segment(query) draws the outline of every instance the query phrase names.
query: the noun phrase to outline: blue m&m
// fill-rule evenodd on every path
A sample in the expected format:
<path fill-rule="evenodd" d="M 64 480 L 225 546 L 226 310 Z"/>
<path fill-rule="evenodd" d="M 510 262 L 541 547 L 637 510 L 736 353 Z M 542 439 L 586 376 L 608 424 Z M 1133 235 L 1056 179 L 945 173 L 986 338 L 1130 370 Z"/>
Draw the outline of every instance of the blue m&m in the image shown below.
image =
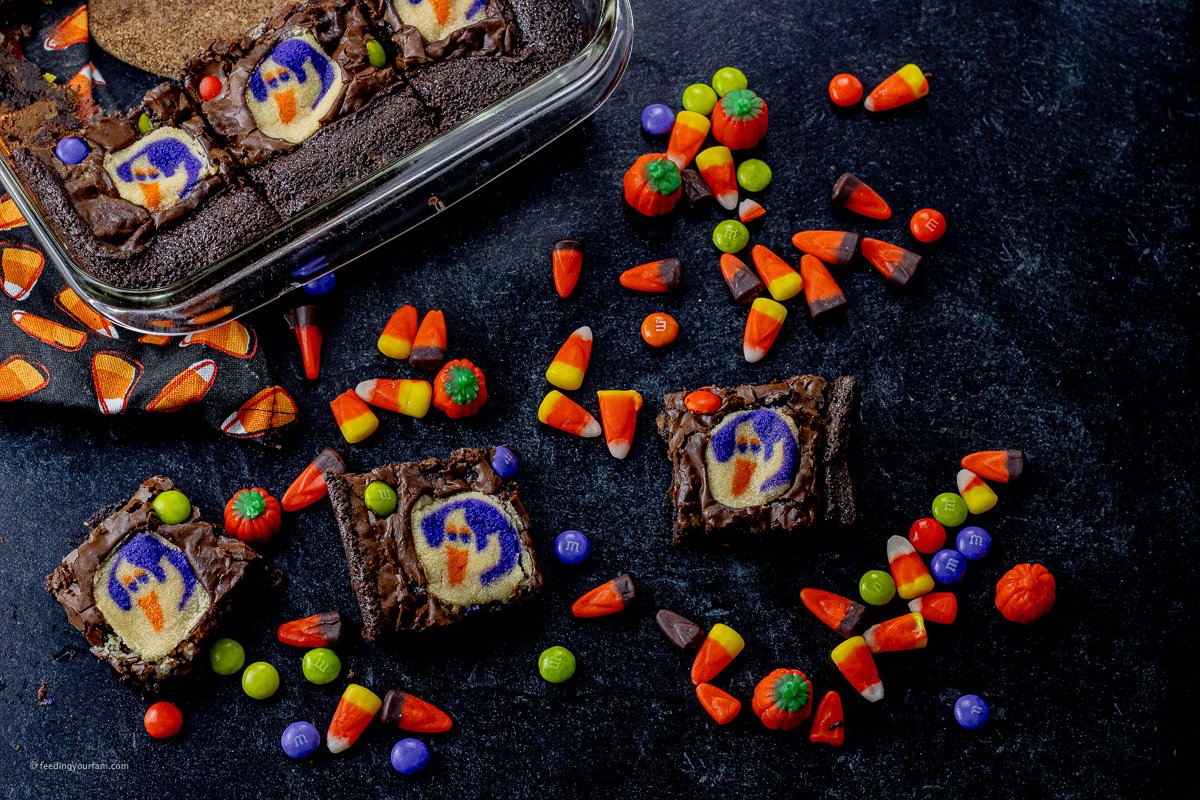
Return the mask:
<path fill-rule="evenodd" d="M 959 551 L 952 549 L 942 549 L 931 558 L 930 569 L 935 579 L 944 584 L 952 584 L 961 581 L 966 574 L 967 566 L 967 560 Z"/>
<path fill-rule="evenodd" d="M 514 479 L 518 473 L 518 461 L 516 455 L 509 448 L 502 446 L 496 446 L 492 461 L 492 467 L 499 477 L 506 480 Z"/>
<path fill-rule="evenodd" d="M 992 542 L 990 534 L 985 530 L 977 526 L 968 526 L 959 531 L 956 538 L 956 548 L 967 560 L 978 560 L 988 555 Z"/>
<path fill-rule="evenodd" d="M 652 135 L 664 135 L 672 131 L 675 119 L 675 114 L 668 106 L 661 104 L 649 105 L 641 114 L 641 123 L 645 131 Z"/>
<path fill-rule="evenodd" d="M 303 285 L 304 290 L 311 295 L 322 295 L 332 291 L 336 282 L 336 276 L 331 272 Z"/>
<path fill-rule="evenodd" d="M 321 737 L 315 726 L 305 721 L 299 721 L 287 726 L 281 738 L 281 746 L 285 753 L 293 759 L 301 759 L 306 758 L 314 754 L 320 746 Z"/>
<path fill-rule="evenodd" d="M 976 730 L 986 725 L 990 718 L 990 707 L 984 699 L 976 695 L 962 695 L 955 704 L 953 712 L 956 720 L 962 727 L 968 730 Z"/>
<path fill-rule="evenodd" d="M 59 141 L 55 149 L 55 153 L 59 160 L 68 165 L 76 165 L 80 163 L 89 155 L 90 149 L 86 142 L 82 139 L 77 137 L 68 137 Z"/>
<path fill-rule="evenodd" d="M 572 566 L 582 563 L 588 556 L 590 552 L 590 543 L 586 536 L 579 531 L 569 530 L 561 533 L 556 539 L 554 548 L 556 555 L 562 563 Z"/>
<path fill-rule="evenodd" d="M 428 765 L 430 758 L 429 750 L 423 742 L 414 738 L 407 738 L 396 743 L 391 750 L 390 759 L 392 766 L 400 773 L 410 775 L 420 771 Z"/>

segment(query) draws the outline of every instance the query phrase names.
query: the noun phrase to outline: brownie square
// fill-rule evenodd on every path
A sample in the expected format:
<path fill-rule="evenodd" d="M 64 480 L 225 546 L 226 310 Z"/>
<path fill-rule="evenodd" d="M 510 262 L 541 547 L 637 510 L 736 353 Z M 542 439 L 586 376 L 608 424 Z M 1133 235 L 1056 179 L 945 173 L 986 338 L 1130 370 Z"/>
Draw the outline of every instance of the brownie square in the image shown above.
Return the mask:
<path fill-rule="evenodd" d="M 454 451 L 449 458 L 385 465 L 365 474 L 324 474 L 346 554 L 351 581 L 359 602 L 366 639 L 377 640 L 395 632 L 456 624 L 475 611 L 494 610 L 522 601 L 538 592 L 543 584 L 530 534 L 530 520 L 520 501 L 515 482 L 502 480 L 491 467 L 494 449 L 466 448 Z M 395 490 L 398 504 L 392 513 L 379 517 L 363 500 L 367 487 L 378 480 Z"/>
<path fill-rule="evenodd" d="M 247 545 L 226 535 L 216 526 L 203 521 L 194 506 L 189 520 L 173 525 L 163 525 L 151 507 L 156 495 L 176 488 L 169 479 L 158 475 L 144 482 L 129 501 L 97 512 L 84 526 L 91 529 L 87 540 L 62 560 L 62 565 L 46 578 L 46 590 L 62 605 L 71 624 L 83 633 L 93 654 L 109 663 L 122 679 L 150 692 L 158 692 L 164 682 L 196 672 L 201 666 L 196 660 L 204 643 L 237 596 L 245 593 L 240 587 L 263 574 L 262 559 Z"/>
<path fill-rule="evenodd" d="M 710 414 L 691 412 L 685 402 L 688 392 L 667 393 L 657 424 L 673 464 L 673 477 L 667 500 L 674 507 L 674 543 L 694 540 L 728 544 L 772 533 L 787 533 L 824 526 L 847 526 L 856 522 L 854 488 L 849 459 L 858 434 L 861 386 L 855 377 L 842 377 L 829 384 L 824 378 L 808 375 L 762 385 L 728 388 L 704 387 L 719 399 L 719 406 Z"/>

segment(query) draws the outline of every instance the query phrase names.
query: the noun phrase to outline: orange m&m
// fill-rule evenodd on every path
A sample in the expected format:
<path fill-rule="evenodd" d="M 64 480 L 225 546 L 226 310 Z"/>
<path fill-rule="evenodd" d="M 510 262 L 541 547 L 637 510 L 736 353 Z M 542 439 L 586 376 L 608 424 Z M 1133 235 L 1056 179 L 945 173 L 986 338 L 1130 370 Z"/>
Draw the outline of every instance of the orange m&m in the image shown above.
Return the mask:
<path fill-rule="evenodd" d="M 862 98 L 864 90 L 861 81 L 852 75 L 843 73 L 834 77 L 829 84 L 829 95 L 832 102 L 840 107 L 849 107 L 859 102 Z"/>
<path fill-rule="evenodd" d="M 677 337 L 679 329 L 678 323 L 668 314 L 661 312 L 656 312 L 646 317 L 640 328 L 642 338 L 650 345 L 654 347 L 663 347 L 674 342 Z"/>
<path fill-rule="evenodd" d="M 913 215 L 910 222 L 910 231 L 915 238 L 924 243 L 931 243 L 940 239 L 945 234 L 946 224 L 943 214 L 931 208 L 926 208 L 920 210 Z"/>

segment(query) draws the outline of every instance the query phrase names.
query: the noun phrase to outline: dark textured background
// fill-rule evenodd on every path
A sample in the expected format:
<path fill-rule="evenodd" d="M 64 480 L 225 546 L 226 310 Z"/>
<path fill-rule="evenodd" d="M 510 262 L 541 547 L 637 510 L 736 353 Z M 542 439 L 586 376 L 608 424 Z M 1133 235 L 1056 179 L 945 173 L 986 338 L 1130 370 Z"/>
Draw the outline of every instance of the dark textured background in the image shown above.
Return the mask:
<path fill-rule="evenodd" d="M 203 796 L 652 796 L 1155 796 L 1178 764 L 1176 721 L 1194 718 L 1196 443 L 1196 15 L 1189 2 L 674 3 L 638 1 L 635 55 L 616 94 L 589 122 L 411 237 L 339 273 L 339 287 L 323 301 L 329 315 L 321 380 L 306 384 L 278 305 L 250 318 L 307 416 L 301 441 L 278 453 L 200 429 L 185 416 L 64 419 L 15 407 L 0 410 L 0 797 L 142 795 L 191 790 Z M 90 655 L 57 661 L 54 656 L 84 642 L 40 584 L 80 537 L 80 521 L 157 472 L 171 476 L 211 515 L 236 489 L 256 484 L 280 493 L 323 445 L 339 446 L 354 469 L 506 442 L 521 456 L 521 486 L 548 583 L 539 607 L 383 648 L 357 641 L 339 651 L 358 681 L 381 692 L 401 686 L 449 711 L 455 730 L 427 738 L 434 760 L 421 776 L 398 776 L 386 761 L 397 734 L 375 726 L 347 753 L 293 763 L 278 747 L 285 725 L 306 718 L 324 731 L 345 681 L 318 688 L 300 677 L 300 652 L 273 639 L 280 622 L 335 606 L 357 616 L 329 506 L 292 516 L 265 555 L 289 577 L 274 603 L 246 610 L 229 633 L 282 672 L 282 690 L 264 704 L 246 698 L 234 678 L 210 678 L 174 696 L 188 722 L 174 741 L 151 741 L 140 722 L 147 704 Z M 906 291 L 895 290 L 866 264 L 834 271 L 851 304 L 842 318 L 814 325 L 798 301 L 772 353 L 751 366 L 739 354 L 745 311 L 729 303 L 708 238 L 718 211 L 641 220 L 620 201 L 619 178 L 635 157 L 657 147 L 639 132 L 638 113 L 727 64 L 739 65 L 771 106 L 771 130 L 761 152 L 776 174 L 751 238 L 796 261 L 788 237 L 798 229 L 848 227 L 908 246 L 907 218 L 921 206 L 938 207 L 950 222 L 945 240 Z M 860 532 L 829 544 L 707 554 L 669 546 L 665 452 L 651 431 L 658 396 L 681 387 L 756 382 L 802 372 L 860 375 L 864 388 Z M 873 707 L 857 696 L 827 659 L 840 639 L 799 605 L 797 591 L 808 584 L 852 596 L 862 571 L 885 567 L 884 541 L 927 512 L 933 495 L 953 488 L 958 459 L 970 451 L 1013 446 L 1030 453 L 1030 471 L 982 520 L 996 545 L 958 587 L 959 621 L 932 629 L 926 650 L 877 658 L 887 697 Z M 390 312 L 403 303 L 446 310 L 452 353 L 483 365 L 492 394 L 483 413 L 467 423 L 384 414 L 379 432 L 359 446 L 343 445 L 325 403 L 364 378 L 413 375 L 375 352 L 374 339 Z M 637 388 L 647 400 L 630 457 L 616 462 L 600 440 L 579 440 L 535 423 L 546 364 L 569 332 L 588 323 L 597 340 L 580 400 L 594 412 L 596 388 Z M 685 658 L 665 644 L 651 618 L 659 606 L 739 630 L 747 650 L 717 681 L 747 704 L 737 721 L 719 729 L 696 703 Z M 778 665 L 807 670 L 819 695 L 836 688 L 846 701 L 846 745 L 837 751 L 763 728 L 747 706 L 755 682 Z M 833 74 L 849 70 L 870 87 L 909 60 L 931 73 L 929 98 L 887 117 L 833 113 L 824 91 Z M 1042 561 L 1059 580 L 1055 610 L 1031 628 L 1005 622 L 992 605 L 995 581 L 1010 565 Z M 837 219 L 826 206 L 831 181 L 852 169 L 887 198 L 897 215 L 884 225 Z M 567 607 L 583 591 L 626 570 L 636 577 L 643 601 L 627 614 L 576 621 Z M 621 269 L 668 255 L 684 259 L 685 287 L 674 297 L 632 296 L 616 284 Z M 564 302 L 551 289 L 548 246 L 566 235 L 586 242 L 581 286 Z M 580 660 L 576 679 L 558 687 L 538 678 L 534 660 L 550 644 L 567 645 Z M 663 308 L 679 320 L 682 334 L 673 349 L 652 352 L 636 334 L 644 315 Z M 572 526 L 590 535 L 594 553 L 582 567 L 566 568 L 552 557 L 553 536 Z M 989 699 L 994 720 L 974 734 L 954 724 L 951 705 L 967 691 Z M 31 761 L 127 763 L 121 774 L 30 770 Z M 870 617 L 875 622 L 906 610 L 898 600 Z M 38 706 L 35 692 L 44 678 L 53 706 Z"/>

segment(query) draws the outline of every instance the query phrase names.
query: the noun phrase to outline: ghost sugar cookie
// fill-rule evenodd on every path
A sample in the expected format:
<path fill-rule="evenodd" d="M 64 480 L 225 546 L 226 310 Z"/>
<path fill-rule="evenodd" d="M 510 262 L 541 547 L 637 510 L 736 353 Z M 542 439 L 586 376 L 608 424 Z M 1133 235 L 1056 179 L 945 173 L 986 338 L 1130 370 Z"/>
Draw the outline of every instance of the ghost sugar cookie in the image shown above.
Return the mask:
<path fill-rule="evenodd" d="M 658 431 L 666 443 L 674 472 L 668 498 L 675 512 L 674 541 L 703 540 L 728 544 L 770 533 L 791 533 L 810 528 L 851 525 L 856 519 L 855 498 L 849 459 L 858 428 L 860 385 L 854 377 L 841 377 L 832 382 L 809 374 L 763 385 L 728 388 L 707 387 L 695 392 L 677 392 L 664 396 L 664 411 L 657 416 Z"/>
<path fill-rule="evenodd" d="M 329 492 L 346 553 L 351 580 L 361 610 L 366 638 L 376 640 L 394 632 L 454 624 L 476 611 L 500 609 L 537 593 L 543 583 L 529 533 L 530 522 L 518 496 L 515 482 L 503 480 L 492 468 L 493 449 L 464 448 L 453 452 L 449 458 L 386 465 L 366 474 L 326 474 Z"/>
<path fill-rule="evenodd" d="M 392 39 L 398 51 L 398 63 L 402 66 L 411 66 L 437 60 L 475 55 L 510 55 L 515 52 L 518 32 L 506 0 L 375 0 L 383 24 L 392 31 Z"/>
<path fill-rule="evenodd" d="M 89 522 L 89 539 L 64 558 L 61 566 L 46 578 L 46 589 L 63 607 L 71 624 L 85 635 L 93 654 L 109 663 L 122 678 L 156 693 L 164 681 L 194 672 L 201 646 L 237 596 L 243 594 L 242 584 L 262 576 L 263 564 L 254 550 L 204 521 L 169 479 L 160 476 L 145 481 L 130 500 L 98 512 Z"/>

